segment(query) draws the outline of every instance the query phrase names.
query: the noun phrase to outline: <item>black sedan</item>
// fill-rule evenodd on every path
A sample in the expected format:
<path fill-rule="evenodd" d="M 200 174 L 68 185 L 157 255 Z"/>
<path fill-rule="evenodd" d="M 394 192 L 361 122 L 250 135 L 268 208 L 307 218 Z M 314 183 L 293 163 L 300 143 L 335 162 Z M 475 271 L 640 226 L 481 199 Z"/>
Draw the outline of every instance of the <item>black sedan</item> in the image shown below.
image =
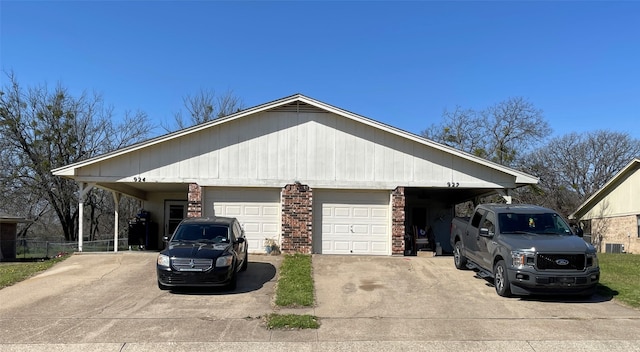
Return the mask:
<path fill-rule="evenodd" d="M 244 232 L 236 218 L 218 217 L 211 218 L 190 218 L 182 221 L 168 242 L 167 248 L 158 255 L 157 262 L 157 276 L 159 288 L 165 290 L 177 287 L 208 287 L 223 286 L 234 290 L 237 282 L 237 272 L 247 270 L 248 260 L 247 243 Z"/>

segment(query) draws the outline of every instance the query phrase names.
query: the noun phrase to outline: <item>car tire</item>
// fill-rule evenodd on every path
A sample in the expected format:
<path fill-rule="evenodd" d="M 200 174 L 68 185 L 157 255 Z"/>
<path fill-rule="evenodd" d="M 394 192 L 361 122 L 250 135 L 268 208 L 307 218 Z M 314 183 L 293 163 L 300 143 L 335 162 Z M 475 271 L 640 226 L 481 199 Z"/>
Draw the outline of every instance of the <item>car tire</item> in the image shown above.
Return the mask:
<path fill-rule="evenodd" d="M 454 263 L 456 268 L 460 270 L 465 270 L 467 267 L 467 259 L 462 253 L 462 246 L 460 241 L 457 241 L 454 246 Z"/>
<path fill-rule="evenodd" d="M 159 280 L 158 282 L 158 288 L 161 290 L 169 290 L 170 288 L 169 286 L 163 285 Z"/>
<path fill-rule="evenodd" d="M 235 266 L 239 264 L 235 263 L 233 265 L 233 274 L 231 274 L 231 278 L 228 283 L 226 289 L 227 287 L 227 290 L 231 291 L 235 290 L 238 285 L 238 272 L 237 268 L 239 267 Z"/>
<path fill-rule="evenodd" d="M 494 285 L 496 292 L 499 296 L 505 297 L 509 297 L 512 295 L 510 287 L 510 284 L 507 271 L 505 262 L 502 259 L 495 264 L 494 269 Z"/>
<path fill-rule="evenodd" d="M 240 271 L 246 271 L 248 267 L 248 253 L 245 248 L 245 253 L 243 263 L 241 266 Z"/>

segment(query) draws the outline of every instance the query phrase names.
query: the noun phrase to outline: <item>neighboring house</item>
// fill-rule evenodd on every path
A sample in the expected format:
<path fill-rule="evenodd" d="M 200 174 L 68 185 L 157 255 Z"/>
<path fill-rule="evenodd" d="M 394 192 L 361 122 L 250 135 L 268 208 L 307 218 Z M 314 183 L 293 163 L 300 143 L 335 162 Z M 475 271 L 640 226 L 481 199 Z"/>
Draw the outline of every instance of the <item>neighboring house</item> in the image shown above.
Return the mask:
<path fill-rule="evenodd" d="M 54 175 L 74 179 L 80 183 L 83 197 L 93 186 L 111 190 L 117 203 L 122 195 L 140 199 L 151 220 L 159 225 L 152 235 L 155 241 L 171 234 L 178 222 L 187 216 L 233 216 L 239 219 L 245 230 L 251 252 L 264 253 L 265 238 L 275 239 L 283 252 L 335 254 L 395 255 L 405 253 L 405 233 L 430 227 L 444 251 L 450 250 L 448 239 L 454 204 L 485 195 L 499 193 L 509 200 L 508 190 L 538 182 L 537 178 L 310 98 L 297 94 L 261 105 L 218 119 L 156 138 L 81 162 L 53 170 Z M 82 249 L 82 234 L 78 247 Z"/>
<path fill-rule="evenodd" d="M 28 222 L 28 220 L 20 217 L 8 215 L 4 213 L 0 212 L 0 260 L 8 260 L 16 258 L 17 226 L 18 223 Z"/>
<path fill-rule="evenodd" d="M 640 159 L 636 158 L 620 171 L 599 190 L 585 201 L 569 218 L 579 220 L 583 227 L 586 235 L 591 235 L 591 241 L 598 247 L 601 252 L 618 252 L 624 247 L 624 251 L 631 253 L 640 253 Z"/>

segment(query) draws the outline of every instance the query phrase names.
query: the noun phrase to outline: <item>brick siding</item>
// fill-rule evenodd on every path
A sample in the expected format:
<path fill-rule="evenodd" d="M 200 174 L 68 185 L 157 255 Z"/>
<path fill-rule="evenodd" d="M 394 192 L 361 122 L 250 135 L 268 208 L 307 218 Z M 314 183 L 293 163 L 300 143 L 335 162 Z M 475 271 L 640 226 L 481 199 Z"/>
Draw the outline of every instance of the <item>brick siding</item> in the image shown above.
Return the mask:
<path fill-rule="evenodd" d="M 591 228 L 593 237 L 598 235 L 602 235 L 602 242 L 598 249 L 602 252 L 605 252 L 606 248 L 606 244 L 623 244 L 627 253 L 632 253 L 636 254 L 640 253 L 640 239 L 638 235 L 637 215 L 631 215 L 629 216 L 624 216 L 599 219 L 593 219 Z"/>
<path fill-rule="evenodd" d="M 284 253 L 297 253 L 310 254 L 312 251 L 312 225 L 313 221 L 312 210 L 313 197 L 312 196 L 312 190 L 309 186 L 296 183 L 285 186 L 282 193 L 282 236 L 281 251 Z"/>
<path fill-rule="evenodd" d="M 187 216 L 188 218 L 197 217 L 202 217 L 202 187 L 195 183 L 189 184 L 188 199 L 188 203 Z"/>
<path fill-rule="evenodd" d="M 392 255 L 403 255 L 405 247 L 404 241 L 405 227 L 405 206 L 406 204 L 405 191 L 404 187 L 397 187 L 392 193 Z"/>

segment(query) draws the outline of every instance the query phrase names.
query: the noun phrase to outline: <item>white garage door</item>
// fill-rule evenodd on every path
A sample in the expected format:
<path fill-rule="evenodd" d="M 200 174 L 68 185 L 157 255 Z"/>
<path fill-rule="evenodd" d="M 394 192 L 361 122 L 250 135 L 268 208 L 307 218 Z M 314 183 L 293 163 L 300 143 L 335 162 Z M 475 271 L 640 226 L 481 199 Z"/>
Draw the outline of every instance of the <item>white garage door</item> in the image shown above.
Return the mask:
<path fill-rule="evenodd" d="M 314 191 L 314 242 L 314 251 L 326 254 L 391 255 L 390 211 L 390 192 L 322 191 Z M 321 232 L 318 237 L 318 228 Z"/>
<path fill-rule="evenodd" d="M 207 216 L 215 215 L 220 216 L 236 217 L 244 228 L 250 252 L 255 253 L 264 253 L 264 238 L 272 238 L 280 241 L 281 216 L 280 211 L 280 189 L 271 189 L 249 188 L 245 189 L 233 188 L 205 188 L 205 198 L 203 202 L 207 206 L 203 213 Z"/>

